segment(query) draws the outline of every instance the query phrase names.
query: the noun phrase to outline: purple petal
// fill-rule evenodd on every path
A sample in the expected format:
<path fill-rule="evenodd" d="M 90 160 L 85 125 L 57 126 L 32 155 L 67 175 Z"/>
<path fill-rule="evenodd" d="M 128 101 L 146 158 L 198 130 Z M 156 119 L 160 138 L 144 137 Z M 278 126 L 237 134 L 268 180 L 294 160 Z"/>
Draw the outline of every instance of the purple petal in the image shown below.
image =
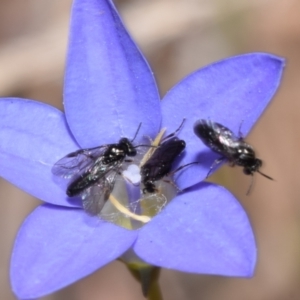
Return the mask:
<path fill-rule="evenodd" d="M 205 178 L 211 165 L 217 156 L 212 153 L 196 136 L 193 131 L 193 124 L 199 119 L 209 119 L 215 122 L 221 123 L 237 134 L 241 125 L 241 131 L 244 136 L 248 133 L 266 107 L 276 91 L 279 85 L 284 65 L 284 61 L 280 58 L 262 53 L 256 53 L 238 56 L 220 61 L 193 73 L 178 84 L 166 95 L 162 102 L 162 107 L 163 115 L 162 126 L 168 128 L 168 132 L 174 131 L 182 121 L 183 117 L 187 119 L 179 135 L 187 142 L 187 146 L 184 158 L 179 162 L 182 165 L 195 161 L 200 161 L 199 165 L 195 165 L 185 169 L 184 176 L 180 176 L 177 180 L 177 183 L 182 189 L 198 182 Z"/>
<path fill-rule="evenodd" d="M 158 215 L 149 223 L 140 230 L 139 237 L 134 247 L 136 254 L 148 263 L 158 266 L 188 272 L 232 276 L 252 276 L 256 260 L 256 245 L 249 221 L 245 212 L 237 200 L 224 188 L 210 184 L 202 183 L 188 192 L 181 194 L 175 199 Z"/>
<path fill-rule="evenodd" d="M 11 269 L 11 278 L 13 290 L 19 297 L 26 298 L 36 298 L 51 293 L 68 285 L 88 275 L 117 258 L 130 247 L 136 238 L 137 231 L 129 231 L 109 223 L 104 222 L 97 218 L 88 216 L 84 211 L 79 209 L 61 208 L 48 205 L 44 205 L 37 208 L 26 220 L 19 231 L 15 244 L 12 256 Z"/>
<path fill-rule="evenodd" d="M 125 29 L 113 4 L 108 0 L 75 0 L 73 7 L 65 83 L 64 102 L 67 119 L 71 129 L 79 144 L 84 148 L 96 146 L 103 144 L 116 142 L 121 136 L 129 138 L 133 138 L 140 122 L 142 122 L 141 136 L 146 135 L 154 137 L 159 129 L 161 116 L 159 97 L 153 75 L 146 61 Z"/>
<path fill-rule="evenodd" d="M 51 172 L 52 165 L 62 157 L 78 148 L 75 141 L 71 137 L 62 112 L 51 106 L 31 100 L 12 98 L 0 99 L 0 162 L 0 176 L 12 183 L 26 192 L 46 202 L 66 206 L 74 206 L 67 199 L 65 190 L 67 182 L 62 186 L 57 185 L 54 181 L 54 177 Z"/>

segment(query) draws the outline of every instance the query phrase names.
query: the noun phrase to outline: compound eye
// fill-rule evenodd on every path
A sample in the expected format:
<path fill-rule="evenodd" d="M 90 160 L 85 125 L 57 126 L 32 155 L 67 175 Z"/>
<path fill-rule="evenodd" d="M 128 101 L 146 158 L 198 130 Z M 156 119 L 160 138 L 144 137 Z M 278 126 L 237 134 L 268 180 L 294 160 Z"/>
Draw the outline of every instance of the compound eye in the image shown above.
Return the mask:
<path fill-rule="evenodd" d="M 136 156 L 137 152 L 136 153 L 136 149 L 132 148 L 133 149 L 129 148 L 128 150 L 128 154 L 126 155 L 131 156 Z"/>

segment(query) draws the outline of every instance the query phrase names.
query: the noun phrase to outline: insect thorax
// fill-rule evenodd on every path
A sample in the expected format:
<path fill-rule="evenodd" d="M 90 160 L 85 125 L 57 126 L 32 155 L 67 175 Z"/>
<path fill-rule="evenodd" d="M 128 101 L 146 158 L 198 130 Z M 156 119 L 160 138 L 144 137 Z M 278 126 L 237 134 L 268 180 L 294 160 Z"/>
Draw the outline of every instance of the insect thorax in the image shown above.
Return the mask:
<path fill-rule="evenodd" d="M 137 154 L 136 149 L 133 145 L 131 141 L 126 138 L 121 138 L 119 142 L 120 148 L 122 148 L 124 152 L 127 156 L 135 156 Z"/>
<path fill-rule="evenodd" d="M 256 159 L 256 156 L 254 151 L 252 147 L 248 144 L 242 141 L 237 143 L 236 143 L 234 147 L 235 149 L 235 156 L 238 165 L 243 165 L 248 163 L 250 164 L 254 164 Z"/>

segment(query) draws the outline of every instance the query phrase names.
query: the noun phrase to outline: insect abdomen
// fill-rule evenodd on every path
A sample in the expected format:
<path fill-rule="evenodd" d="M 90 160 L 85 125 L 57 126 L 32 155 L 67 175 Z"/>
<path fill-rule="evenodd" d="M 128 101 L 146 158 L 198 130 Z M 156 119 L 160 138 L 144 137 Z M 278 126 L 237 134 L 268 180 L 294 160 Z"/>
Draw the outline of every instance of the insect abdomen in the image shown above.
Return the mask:
<path fill-rule="evenodd" d="M 71 183 L 68 187 L 66 192 L 69 197 L 73 197 L 80 194 L 86 189 L 93 185 L 99 180 L 101 176 L 99 176 L 100 174 L 91 175 L 91 174 L 87 172 L 81 176 Z"/>

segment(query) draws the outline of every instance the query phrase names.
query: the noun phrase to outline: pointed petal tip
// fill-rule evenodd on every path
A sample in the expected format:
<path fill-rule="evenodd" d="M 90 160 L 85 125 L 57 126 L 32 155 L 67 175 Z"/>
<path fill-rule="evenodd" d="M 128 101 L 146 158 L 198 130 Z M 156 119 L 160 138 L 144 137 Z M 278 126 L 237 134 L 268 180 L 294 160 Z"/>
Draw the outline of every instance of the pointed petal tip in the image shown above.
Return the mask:
<path fill-rule="evenodd" d="M 143 122 L 142 133 L 153 137 L 158 133 L 161 116 L 159 95 L 154 76 L 145 58 L 127 31 L 112 1 L 87 0 L 81 1 L 76 0 L 73 5 L 64 89 L 64 101 L 66 116 L 70 127 L 77 141 L 83 148 L 94 147 L 102 144 L 116 142 L 121 136 L 130 138 L 134 134 L 139 123 Z"/>
<path fill-rule="evenodd" d="M 254 55 L 264 57 L 268 57 L 275 60 L 276 61 L 278 61 L 283 63 L 287 60 L 283 57 L 279 56 L 278 55 L 266 52 L 248 52 L 250 53 L 241 54 L 236 56 L 245 56 L 250 55 L 248 56 Z"/>
<path fill-rule="evenodd" d="M 286 65 L 286 58 L 273 54 L 265 52 L 255 52 L 253 54 L 259 56 L 264 59 L 268 59 L 272 64 L 276 65 L 279 70 L 283 70 Z M 253 55 L 251 54 L 253 53 L 249 53 L 248 55 Z"/>

